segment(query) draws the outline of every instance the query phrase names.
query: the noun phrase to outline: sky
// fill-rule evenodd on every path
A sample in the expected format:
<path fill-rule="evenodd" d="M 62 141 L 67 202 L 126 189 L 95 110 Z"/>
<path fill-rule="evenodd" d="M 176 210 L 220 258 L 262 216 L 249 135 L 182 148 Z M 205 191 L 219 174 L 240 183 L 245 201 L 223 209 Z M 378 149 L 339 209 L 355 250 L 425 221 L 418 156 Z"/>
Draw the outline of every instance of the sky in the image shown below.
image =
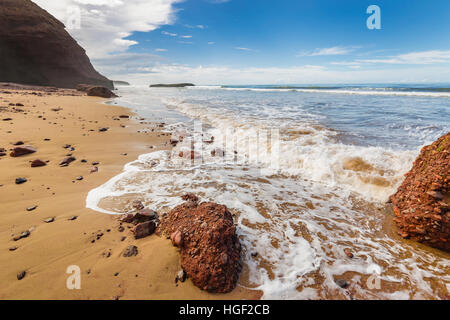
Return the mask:
<path fill-rule="evenodd" d="M 446 0 L 341 0 L 132 0 L 32 0 L 64 23 L 68 32 L 84 47 L 95 68 L 110 79 L 123 80 L 136 84 L 191 82 L 201 85 L 285 84 L 388 83 L 450 83 L 450 1 Z M 366 11 L 371 4 L 380 8 L 380 29 L 368 29 L 367 20 L 375 13 Z"/>

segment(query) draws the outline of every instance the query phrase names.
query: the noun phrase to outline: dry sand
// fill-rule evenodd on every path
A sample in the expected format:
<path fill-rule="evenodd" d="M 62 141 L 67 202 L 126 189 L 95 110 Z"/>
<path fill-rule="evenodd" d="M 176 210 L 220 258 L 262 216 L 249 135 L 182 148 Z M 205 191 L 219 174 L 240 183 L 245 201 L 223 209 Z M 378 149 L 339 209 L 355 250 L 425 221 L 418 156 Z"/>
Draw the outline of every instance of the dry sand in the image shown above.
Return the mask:
<path fill-rule="evenodd" d="M 138 155 L 153 150 L 168 148 L 169 135 L 158 132 L 158 124 L 144 123 L 136 118 L 115 120 L 119 115 L 133 115 L 129 109 L 102 104 L 104 99 L 82 96 L 73 91 L 43 92 L 17 90 L 13 88 L 8 90 L 0 89 L 0 148 L 11 149 L 17 140 L 37 148 L 37 153 L 15 158 L 8 156 L 0 157 L 0 278 L 0 299 L 244 299 L 258 299 L 261 292 L 247 290 L 240 285 L 230 294 L 220 295 L 207 293 L 197 288 L 188 280 L 184 283 L 175 284 L 175 277 L 180 268 L 179 256 L 176 248 L 168 240 L 155 235 L 135 241 L 128 229 L 120 233 L 117 216 L 103 214 L 84 208 L 87 193 L 120 172 L 124 164 L 136 159 Z M 75 264 L 81 268 L 81 290 L 67 290 L 67 267 Z M 136 257 L 124 258 L 122 253 L 130 245 L 137 245 L 139 253 Z M 78 159 L 67 167 L 59 167 L 59 163 L 69 152 Z M 29 162 L 36 159 L 49 161 L 46 167 L 31 168 Z M 26 230 L 32 230 L 29 237 L 13 242 L 13 237 Z M 99 162 L 99 172 L 91 174 L 92 162 Z M 14 180 L 20 176 L 29 180 L 24 184 L 16 185 Z M 156 128 L 154 133 L 139 133 L 140 128 Z M 26 270 L 26 277 L 18 281 L 17 273 Z M 74 146 L 74 152 L 62 147 L 67 144 Z M 47 223 L 43 220 L 54 216 L 55 222 Z M 9 106 L 10 103 L 20 103 L 25 106 Z M 25 210 L 33 205 L 38 207 L 32 211 Z M 103 127 L 110 128 L 105 132 L 98 132 Z M 104 233 L 100 239 L 95 238 L 98 233 Z M 83 176 L 84 180 L 76 181 L 77 176 Z M 76 221 L 68 219 L 77 215 Z"/>

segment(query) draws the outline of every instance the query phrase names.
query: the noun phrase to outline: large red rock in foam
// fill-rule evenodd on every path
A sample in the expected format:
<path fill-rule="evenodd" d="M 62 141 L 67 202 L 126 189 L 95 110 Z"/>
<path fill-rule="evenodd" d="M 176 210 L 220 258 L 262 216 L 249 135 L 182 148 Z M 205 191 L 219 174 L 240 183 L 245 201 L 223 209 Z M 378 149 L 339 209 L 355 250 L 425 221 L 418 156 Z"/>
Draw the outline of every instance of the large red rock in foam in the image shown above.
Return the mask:
<path fill-rule="evenodd" d="M 232 291 L 236 286 L 241 268 L 240 254 L 241 247 L 232 216 L 226 206 L 213 203 L 198 203 L 198 198 L 192 194 L 184 197 L 185 203 L 176 207 L 168 213 L 161 223 L 159 232 L 171 236 L 173 244 L 180 248 L 181 266 L 196 286 L 209 292 L 224 293 Z"/>
<path fill-rule="evenodd" d="M 450 196 L 449 192 L 450 148 L 450 133 L 447 133 L 432 144 L 422 148 L 420 154 L 414 163 L 412 169 L 407 173 L 404 181 L 397 191 L 390 199 L 394 205 L 395 221 L 402 237 L 412 239 L 443 250 L 449 252 L 450 250 L 450 212 L 449 208 Z"/>

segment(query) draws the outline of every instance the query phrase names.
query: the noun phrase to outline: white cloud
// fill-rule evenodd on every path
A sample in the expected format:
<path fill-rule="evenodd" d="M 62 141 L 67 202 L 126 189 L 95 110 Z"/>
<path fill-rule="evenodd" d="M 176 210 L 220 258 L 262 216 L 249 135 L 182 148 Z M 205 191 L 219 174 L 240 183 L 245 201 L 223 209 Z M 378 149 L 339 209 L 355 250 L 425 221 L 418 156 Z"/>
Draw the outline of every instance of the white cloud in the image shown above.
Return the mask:
<path fill-rule="evenodd" d="M 156 49 L 155 50 L 155 51 L 160 52 L 166 52 L 169 50 L 162 48 L 158 48 Z"/>
<path fill-rule="evenodd" d="M 342 55 L 347 54 L 355 50 L 354 49 L 354 48 L 349 47 L 335 46 L 336 47 L 324 48 L 318 48 L 312 52 L 308 52 L 304 51 L 299 53 L 298 56 L 323 56 L 338 55 Z"/>
<path fill-rule="evenodd" d="M 173 23 L 175 10 L 172 5 L 183 0 L 70 0 L 32 0 L 37 4 L 49 12 L 61 21 L 66 24 L 71 15 L 68 9 L 79 6 L 81 15 L 81 28 L 68 30 L 71 35 L 85 48 L 89 57 L 94 59 L 103 57 L 107 57 L 110 53 L 124 52 L 131 46 L 137 44 L 137 42 L 124 39 L 136 31 L 146 32 L 154 30 L 161 26 Z"/>
<path fill-rule="evenodd" d="M 438 50 L 430 50 L 432 51 L 413 52 L 384 58 L 357 60 L 358 62 L 371 63 L 396 64 L 416 64 L 421 65 L 441 63 L 450 63 L 450 50 L 446 51 Z"/>
<path fill-rule="evenodd" d="M 164 35 L 173 36 L 171 37 L 175 37 L 178 35 L 176 33 L 172 33 L 165 31 L 160 32 Z"/>
<path fill-rule="evenodd" d="M 216 43 L 211 41 L 207 43 L 209 44 L 207 45 L 214 45 Z"/>
<path fill-rule="evenodd" d="M 200 29 L 204 29 L 207 27 L 203 25 L 194 25 L 196 26 L 187 24 L 184 26 L 191 29 L 195 29 L 195 28 Z"/>
<path fill-rule="evenodd" d="M 187 38 L 185 39 L 192 38 L 192 36 L 190 35 L 183 35 L 179 37 L 183 38 Z"/>
<path fill-rule="evenodd" d="M 254 50 L 249 48 L 243 47 L 235 47 L 236 50 L 247 51 L 256 51 Z"/>

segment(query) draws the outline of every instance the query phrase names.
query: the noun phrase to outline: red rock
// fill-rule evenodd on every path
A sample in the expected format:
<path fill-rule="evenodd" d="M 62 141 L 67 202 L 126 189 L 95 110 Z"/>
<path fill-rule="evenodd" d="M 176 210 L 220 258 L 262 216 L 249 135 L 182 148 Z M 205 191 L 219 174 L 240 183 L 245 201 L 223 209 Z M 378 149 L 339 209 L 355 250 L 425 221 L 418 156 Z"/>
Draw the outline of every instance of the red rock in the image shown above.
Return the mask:
<path fill-rule="evenodd" d="M 183 236 L 181 232 L 180 231 L 176 231 L 172 233 L 170 237 L 173 245 L 177 247 L 181 247 L 183 243 Z"/>
<path fill-rule="evenodd" d="M 47 163 L 39 159 L 35 159 L 37 160 L 33 160 L 31 163 L 31 167 L 33 168 L 36 167 L 40 167 L 48 165 L 46 164 Z"/>
<path fill-rule="evenodd" d="M 136 215 L 129 213 L 131 214 L 125 214 L 121 217 L 120 221 L 127 223 L 131 223 L 134 219 L 134 216 Z"/>
<path fill-rule="evenodd" d="M 34 153 L 37 151 L 34 147 L 30 146 L 18 146 L 17 148 L 16 146 L 10 154 L 11 157 L 17 157 L 25 155 Z"/>
<path fill-rule="evenodd" d="M 450 219 L 448 202 L 450 197 L 449 179 L 450 161 L 450 133 L 447 133 L 432 144 L 427 146 L 423 147 L 411 170 L 405 175 L 405 179 L 395 194 L 390 197 L 391 201 L 394 206 L 394 211 L 397 218 L 394 220 L 402 237 L 417 241 L 445 251 L 450 252 L 450 242 L 442 239 L 450 239 Z"/>
<path fill-rule="evenodd" d="M 172 210 L 162 219 L 158 232 L 170 236 L 173 243 L 180 248 L 181 265 L 183 269 L 195 285 L 201 289 L 216 293 L 224 293 L 232 291 L 235 287 L 242 267 L 240 260 L 241 247 L 237 235 L 232 215 L 225 206 L 214 203 L 198 203 L 198 198 L 193 195 L 187 195 L 183 198 L 188 201 Z"/>
<path fill-rule="evenodd" d="M 148 221 L 146 222 L 140 223 L 138 224 L 131 230 L 135 237 L 135 239 L 138 239 L 146 237 L 154 233 L 155 229 L 156 229 L 156 225 L 154 221 Z"/>

